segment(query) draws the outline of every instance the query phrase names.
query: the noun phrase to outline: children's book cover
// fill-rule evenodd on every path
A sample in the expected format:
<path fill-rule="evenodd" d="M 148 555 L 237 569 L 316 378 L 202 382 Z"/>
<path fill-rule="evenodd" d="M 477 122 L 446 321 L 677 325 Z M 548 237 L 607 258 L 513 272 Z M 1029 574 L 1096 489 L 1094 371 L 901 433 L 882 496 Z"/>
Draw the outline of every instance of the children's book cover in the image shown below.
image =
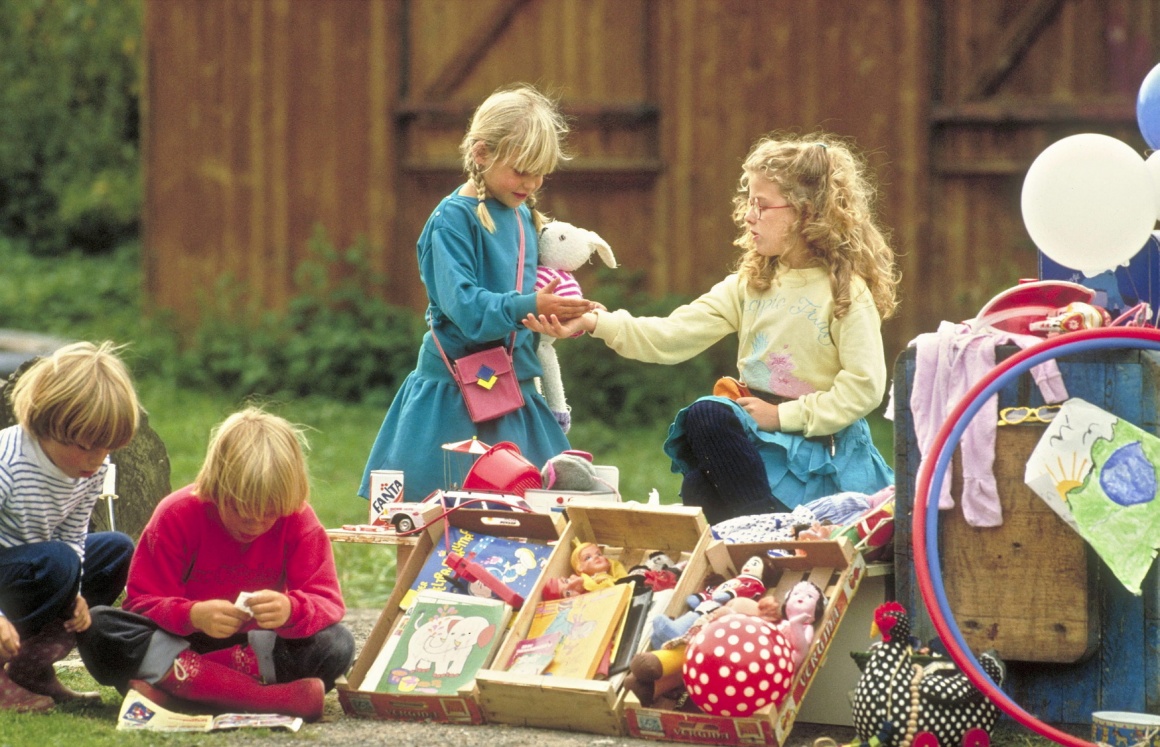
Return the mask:
<path fill-rule="evenodd" d="M 297 732 L 303 724 L 303 718 L 270 713 L 261 714 L 251 713 L 228 713 L 217 715 L 191 715 L 171 711 L 157 704 L 134 689 L 130 689 L 123 700 L 119 713 L 116 729 L 132 731 L 185 732 L 204 732 L 252 727 L 271 729 L 277 728 Z"/>
<path fill-rule="evenodd" d="M 563 633 L 558 632 L 519 641 L 515 647 L 507 671 L 517 673 L 536 675 L 542 675 L 555 656 L 556 649 L 563 637 Z"/>
<path fill-rule="evenodd" d="M 511 608 L 503 602 L 464 595 L 425 591 L 418 593 L 395 644 L 395 648 L 375 689 L 380 692 L 403 694 L 451 695 L 473 680 L 477 671 L 489 664 L 497 649 L 511 613 Z"/>
<path fill-rule="evenodd" d="M 408 608 L 419 591 L 429 590 L 468 594 L 479 597 L 495 598 L 494 594 L 483 584 L 477 582 L 469 583 L 454 578 L 454 574 L 446 564 L 449 543 L 452 552 L 478 563 L 522 597 L 526 598 L 546 565 L 552 550 L 551 546 L 534 542 L 479 533 L 451 526 L 447 535 L 448 541 L 440 542 L 428 557 L 401 604 L 402 608 Z"/>
<path fill-rule="evenodd" d="M 621 584 L 557 600 L 546 600 L 539 603 L 529 629 L 528 638 L 559 632 L 564 635 L 556 650 L 556 655 L 544 672 L 549 675 L 590 679 L 594 676 L 610 646 L 613 636 L 623 620 L 625 609 L 630 601 L 632 584 Z"/>

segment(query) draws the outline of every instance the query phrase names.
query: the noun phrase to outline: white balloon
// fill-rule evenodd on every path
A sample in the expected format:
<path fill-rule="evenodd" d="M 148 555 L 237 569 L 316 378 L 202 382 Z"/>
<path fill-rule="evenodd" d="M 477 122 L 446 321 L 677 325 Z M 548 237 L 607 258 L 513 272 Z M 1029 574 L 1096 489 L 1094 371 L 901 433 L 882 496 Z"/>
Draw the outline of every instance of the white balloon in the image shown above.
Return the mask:
<path fill-rule="evenodd" d="M 1092 275 L 1124 265 L 1145 245 L 1157 220 L 1157 193 L 1150 170 L 1141 156 L 1120 140 L 1102 134 L 1086 133 L 1063 138 L 1046 148 L 1033 162 L 1025 178 L 1021 200 L 1024 223 L 1032 240 L 1043 253 L 1061 265 Z"/>
<path fill-rule="evenodd" d="M 1155 151 L 1146 159 L 1145 164 L 1148 170 L 1152 180 L 1155 197 L 1156 218 L 1160 220 L 1160 151 Z"/>

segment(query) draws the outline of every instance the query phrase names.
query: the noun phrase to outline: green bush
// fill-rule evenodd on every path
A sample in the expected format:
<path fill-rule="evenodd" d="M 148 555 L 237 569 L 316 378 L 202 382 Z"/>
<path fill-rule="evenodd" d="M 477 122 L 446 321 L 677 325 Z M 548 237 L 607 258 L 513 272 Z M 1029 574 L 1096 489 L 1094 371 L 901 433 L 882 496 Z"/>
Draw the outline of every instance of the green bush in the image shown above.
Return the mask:
<path fill-rule="evenodd" d="M 425 327 L 419 314 L 375 298 L 371 289 L 382 285 L 382 278 L 371 271 L 366 260 L 367 244 L 362 239 L 343 252 L 335 250 L 320 227 L 310 241 L 310 257 L 298 267 L 295 277 L 295 292 L 286 312 L 263 311 L 246 303 L 244 289 L 233 279 L 222 278 L 187 349 L 178 376 L 180 381 L 197 386 L 217 388 L 239 397 L 254 394 L 289 397 L 319 394 L 346 401 L 387 406 L 408 372 L 412 371 Z"/>
<path fill-rule="evenodd" d="M 16 239 L 38 254 L 57 255 L 71 249 L 105 252 L 136 233 L 141 203 L 138 121 L 142 11 L 140 0 L 6 0 L 0 4 L 0 234 Z"/>

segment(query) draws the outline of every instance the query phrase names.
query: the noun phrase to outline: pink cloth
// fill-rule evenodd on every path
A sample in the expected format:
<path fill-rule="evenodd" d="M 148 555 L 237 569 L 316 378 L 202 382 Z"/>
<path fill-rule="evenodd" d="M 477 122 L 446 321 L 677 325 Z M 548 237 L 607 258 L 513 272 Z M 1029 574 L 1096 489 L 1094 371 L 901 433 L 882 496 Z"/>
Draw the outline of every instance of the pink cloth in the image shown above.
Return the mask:
<path fill-rule="evenodd" d="M 554 279 L 559 279 L 560 283 L 555 290 L 555 294 L 562 297 L 579 298 L 583 297 L 581 288 L 571 272 L 540 265 L 537 269 L 537 277 L 534 288 L 537 292 L 545 287 Z"/>
<path fill-rule="evenodd" d="M 916 367 L 911 389 L 910 405 L 917 441 L 924 463 L 935 436 L 949 414 L 969 388 L 995 367 L 995 349 L 996 345 L 1013 344 L 1023 348 L 1043 340 L 1037 336 L 995 331 L 975 331 L 966 323 L 957 324 L 943 321 L 937 332 L 920 335 L 912 342 L 916 348 Z M 962 506 L 965 518 L 971 526 L 992 527 L 1002 525 L 1002 513 L 993 471 L 998 413 L 997 396 L 991 396 L 965 429 L 961 440 L 963 481 Z M 1067 391 L 1055 360 L 1036 365 L 1031 372 L 1045 402 L 1054 403 L 1068 399 Z M 953 508 L 954 502 L 950 494 L 950 474 L 943 481 L 938 499 L 940 509 Z"/>

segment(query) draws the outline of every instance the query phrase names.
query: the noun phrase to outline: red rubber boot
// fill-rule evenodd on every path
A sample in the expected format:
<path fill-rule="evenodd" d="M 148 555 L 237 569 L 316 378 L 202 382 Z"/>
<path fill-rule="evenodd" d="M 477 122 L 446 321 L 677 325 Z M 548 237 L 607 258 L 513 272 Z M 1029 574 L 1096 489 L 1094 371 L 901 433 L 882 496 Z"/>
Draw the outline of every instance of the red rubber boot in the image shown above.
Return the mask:
<path fill-rule="evenodd" d="M 316 678 L 306 678 L 283 684 L 262 685 L 249 676 L 207 659 L 191 650 L 185 650 L 178 656 L 170 670 L 155 684 L 156 688 L 176 698 L 206 706 L 218 712 L 238 711 L 260 713 L 275 713 L 299 717 L 307 721 L 315 721 L 322 717 L 325 691 L 322 681 Z"/>
<path fill-rule="evenodd" d="M 262 681 L 259 668 L 257 655 L 250 646 L 235 645 L 231 647 L 201 654 L 203 659 L 227 666 L 235 671 L 245 674 L 256 680 Z"/>

